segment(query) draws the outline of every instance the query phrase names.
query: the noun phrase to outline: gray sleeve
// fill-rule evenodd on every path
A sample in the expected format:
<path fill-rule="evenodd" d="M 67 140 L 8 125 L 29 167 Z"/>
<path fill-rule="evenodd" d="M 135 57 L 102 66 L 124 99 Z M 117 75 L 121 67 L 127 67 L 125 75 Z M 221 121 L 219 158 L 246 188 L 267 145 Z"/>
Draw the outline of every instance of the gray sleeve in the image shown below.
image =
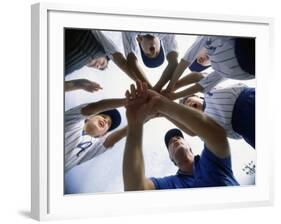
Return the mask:
<path fill-rule="evenodd" d="M 92 30 L 93 35 L 96 37 L 99 42 L 103 47 L 108 57 L 109 56 L 112 60 L 112 54 L 114 54 L 116 52 L 121 52 L 121 51 L 115 44 L 107 35 L 106 37 L 106 32 L 102 33 L 104 32 L 97 30 Z"/>
<path fill-rule="evenodd" d="M 192 45 L 186 52 L 183 58 L 183 60 L 184 60 L 190 63 L 190 64 L 195 60 L 198 53 L 201 49 L 205 47 L 207 39 L 209 38 L 205 36 L 199 36 Z"/>
<path fill-rule="evenodd" d="M 211 73 L 199 81 L 198 84 L 203 88 L 203 92 L 205 93 L 208 92 L 219 83 L 223 81 L 224 80 L 226 79 L 220 75 L 216 72 L 215 71 Z"/>
<path fill-rule="evenodd" d="M 137 34 L 134 32 L 122 32 L 122 38 L 124 49 L 125 56 L 127 57 L 129 53 L 133 52 L 136 56 L 138 54 L 139 48 L 138 50 L 138 45 L 136 39 Z"/>
<path fill-rule="evenodd" d="M 166 57 L 168 53 L 173 52 L 177 52 L 178 50 L 178 45 L 176 40 L 176 36 L 173 34 L 168 34 L 164 36 L 162 40 L 163 47 L 165 52 Z"/>
<path fill-rule="evenodd" d="M 67 126 L 85 119 L 87 117 L 81 114 L 81 109 L 87 106 L 89 104 L 87 103 L 88 104 L 83 104 L 73 108 L 65 112 L 65 118 L 64 116 L 65 124 L 66 128 Z"/>

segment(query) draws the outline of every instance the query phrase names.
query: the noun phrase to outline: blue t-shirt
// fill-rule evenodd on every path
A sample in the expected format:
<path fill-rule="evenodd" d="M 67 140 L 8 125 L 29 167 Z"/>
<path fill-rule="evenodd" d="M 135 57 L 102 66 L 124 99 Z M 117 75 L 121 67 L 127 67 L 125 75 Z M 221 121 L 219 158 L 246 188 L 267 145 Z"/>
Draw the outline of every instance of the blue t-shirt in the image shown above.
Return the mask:
<path fill-rule="evenodd" d="M 230 157 L 223 159 L 216 157 L 205 145 L 200 157 L 199 155 L 195 156 L 193 166 L 193 175 L 187 175 L 179 170 L 176 175 L 168 176 L 161 178 L 153 178 L 155 177 L 150 178 L 153 182 L 156 189 L 166 189 L 187 188 L 204 187 L 227 186 L 235 186 L 239 185 L 234 176 L 232 171 L 231 164 L 231 159 Z"/>

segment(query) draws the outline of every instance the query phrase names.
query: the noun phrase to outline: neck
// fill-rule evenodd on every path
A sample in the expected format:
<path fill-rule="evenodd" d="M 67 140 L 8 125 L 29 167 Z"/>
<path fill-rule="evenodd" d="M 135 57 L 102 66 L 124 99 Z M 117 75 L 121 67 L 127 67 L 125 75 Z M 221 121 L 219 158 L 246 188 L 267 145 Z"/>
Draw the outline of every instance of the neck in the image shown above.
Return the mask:
<path fill-rule="evenodd" d="M 193 171 L 193 158 L 189 158 L 178 162 L 178 164 L 177 164 L 180 170 L 187 174 L 192 175 Z"/>

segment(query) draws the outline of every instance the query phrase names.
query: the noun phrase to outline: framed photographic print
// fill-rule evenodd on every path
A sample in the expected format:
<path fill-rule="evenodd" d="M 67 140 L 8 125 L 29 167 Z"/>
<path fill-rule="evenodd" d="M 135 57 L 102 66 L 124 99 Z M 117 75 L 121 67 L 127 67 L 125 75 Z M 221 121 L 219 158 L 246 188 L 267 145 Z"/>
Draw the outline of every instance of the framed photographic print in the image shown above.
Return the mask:
<path fill-rule="evenodd" d="M 268 18 L 260 18 L 178 12 L 99 9 L 83 6 L 38 3 L 32 6 L 32 188 L 31 209 L 32 217 L 39 220 L 71 218 L 113 216 L 131 214 L 170 212 L 198 209 L 269 205 L 273 202 L 272 175 L 273 150 L 267 129 L 271 117 L 268 108 L 271 90 L 269 78 L 273 44 L 272 35 L 273 20 Z"/>

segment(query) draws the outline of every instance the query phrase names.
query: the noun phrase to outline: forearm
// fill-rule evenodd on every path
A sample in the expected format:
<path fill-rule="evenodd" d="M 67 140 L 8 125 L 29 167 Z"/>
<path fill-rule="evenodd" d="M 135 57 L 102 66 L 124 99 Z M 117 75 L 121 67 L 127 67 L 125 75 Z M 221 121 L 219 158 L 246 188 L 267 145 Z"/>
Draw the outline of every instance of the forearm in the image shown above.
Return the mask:
<path fill-rule="evenodd" d="M 196 110 L 192 108 L 186 107 L 173 102 L 163 97 L 160 102 L 158 106 L 159 112 L 167 117 L 171 117 L 177 122 L 183 125 L 190 130 L 196 135 L 202 138 L 208 145 L 215 146 L 216 142 L 220 141 L 224 142 L 226 138 L 226 134 L 224 129 L 218 125 L 210 118 L 204 113 Z"/>
<path fill-rule="evenodd" d="M 201 73 L 197 72 L 193 72 L 188 74 L 187 75 L 178 81 L 175 86 L 175 90 L 176 90 L 184 86 L 185 86 L 199 82 L 203 77 L 204 79 L 204 75 Z"/>
<path fill-rule="evenodd" d="M 153 89 L 158 92 L 160 92 L 164 85 L 170 80 L 171 80 L 172 76 L 173 73 L 177 66 L 177 62 L 172 62 L 168 64 L 163 73 L 160 79 L 156 84 Z"/>
<path fill-rule="evenodd" d="M 177 66 L 173 73 L 170 81 L 167 87 L 167 90 L 172 91 L 174 88 L 178 80 L 188 66 L 190 64 L 186 61 L 184 61 L 183 58 Z"/>
<path fill-rule="evenodd" d="M 134 55 L 130 53 L 127 58 L 127 64 L 128 70 L 131 75 L 130 77 L 135 78 L 135 82 L 137 80 L 141 80 L 142 82 L 146 82 L 148 84 L 149 88 L 152 88 L 152 86 L 146 77 L 146 76 L 143 70 L 139 64 L 137 59 Z"/>
<path fill-rule="evenodd" d="M 179 98 L 192 95 L 198 92 L 199 92 L 203 91 L 203 87 L 202 89 L 201 85 L 197 84 L 195 84 L 189 87 L 184 90 L 174 93 L 172 99 L 173 100 L 179 99 Z"/>
<path fill-rule="evenodd" d="M 129 70 L 127 65 L 127 61 L 123 55 L 121 53 L 117 52 L 113 54 L 113 60 L 116 65 L 125 73 L 133 80 L 136 80 L 136 78 Z"/>
<path fill-rule="evenodd" d="M 186 133 L 191 136 L 195 136 L 194 132 L 193 132 L 187 127 L 182 123 L 178 122 L 171 117 L 167 116 L 165 117 L 180 129 Z"/>
<path fill-rule="evenodd" d="M 76 80 L 73 80 L 69 81 L 65 81 L 65 85 L 64 86 L 65 92 L 76 90 L 80 89 L 80 88 L 77 84 Z"/>
<path fill-rule="evenodd" d="M 144 190 L 145 188 L 145 179 L 144 162 L 142 150 L 142 142 L 143 124 L 133 124 L 129 122 L 128 121 L 127 137 L 124 154 L 123 161 L 123 178 L 125 191 L 136 190 Z"/>
<path fill-rule="evenodd" d="M 125 98 L 118 98 L 114 99 L 106 99 L 98 101 L 99 102 L 92 103 L 88 105 L 81 110 L 81 113 L 86 116 L 92 115 L 93 114 L 97 114 L 104 111 L 117 108 L 125 105 Z"/>
<path fill-rule="evenodd" d="M 112 147 L 119 141 L 124 137 L 126 136 L 127 132 L 127 126 L 126 126 L 122 128 L 116 131 L 115 131 L 108 136 L 103 144 L 105 147 L 106 148 L 110 148 Z"/>

